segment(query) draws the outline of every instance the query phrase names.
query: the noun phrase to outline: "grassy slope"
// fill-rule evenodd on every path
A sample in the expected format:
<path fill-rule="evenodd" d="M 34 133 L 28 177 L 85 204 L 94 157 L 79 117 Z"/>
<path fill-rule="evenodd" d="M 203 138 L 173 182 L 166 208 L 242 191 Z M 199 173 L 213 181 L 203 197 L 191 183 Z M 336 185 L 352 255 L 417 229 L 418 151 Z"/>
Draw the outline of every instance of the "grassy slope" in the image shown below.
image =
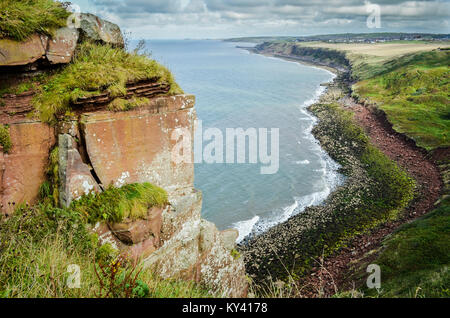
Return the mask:
<path fill-rule="evenodd" d="M 126 218 L 137 219 L 146 216 L 150 207 L 157 206 L 162 207 L 168 203 L 167 192 L 161 188 L 148 183 L 140 184 L 127 184 L 120 188 L 116 188 L 111 186 L 103 192 L 99 194 L 92 193 L 84 196 L 79 200 L 72 203 L 71 208 L 74 212 L 84 217 L 91 223 L 95 223 L 99 221 L 120 222 Z"/>
<path fill-rule="evenodd" d="M 72 298 L 97 297 L 101 289 L 100 282 L 95 273 L 95 265 L 100 272 L 97 263 L 112 264 L 117 259 L 116 255 L 108 245 L 99 248 L 97 236 L 87 231 L 85 223 L 74 214 L 53 207 L 47 204 L 40 204 L 34 207 L 21 207 L 17 209 L 15 214 L 6 221 L 0 220 L 0 298 L 4 297 L 25 298 L 33 297 L 53 298 Z M 146 292 L 142 294 L 132 293 L 132 297 L 172 298 L 212 297 L 209 292 L 190 282 L 179 280 L 163 280 L 155 275 L 150 269 L 144 269 L 138 276 L 139 286 L 145 286 Z M 69 276 L 68 267 L 73 264 L 79 265 L 81 273 L 81 288 L 67 288 L 67 280 Z M 118 281 L 121 274 L 131 271 L 138 272 L 129 264 L 123 264 L 118 269 Z M 116 288 L 115 297 L 125 297 L 125 290 L 121 288 Z"/>
<path fill-rule="evenodd" d="M 450 146 L 450 103 L 448 94 L 450 87 L 450 51 L 433 51 L 405 56 L 378 67 L 378 75 L 358 83 L 354 88 L 356 95 L 360 98 L 367 99 L 375 103 L 386 113 L 389 120 L 397 131 L 404 133 L 416 141 L 417 145 L 429 150 L 433 150 L 437 148 Z"/>
<path fill-rule="evenodd" d="M 70 14 L 59 4 L 53 0 L 3 0 L 0 3 L 0 38 L 8 38 L 19 41 L 23 41 L 31 35 L 35 33 L 39 33 L 48 35 L 52 35 L 53 30 L 66 26 L 66 20 Z"/>
<path fill-rule="evenodd" d="M 424 217 L 402 227 L 391 237 L 384 242 L 384 250 L 375 262 L 381 267 L 381 297 L 450 297 L 450 275 L 449 271 L 450 261 L 450 200 L 447 199 L 435 210 Z M 377 291 L 365 291 L 370 296 L 378 296 Z"/>

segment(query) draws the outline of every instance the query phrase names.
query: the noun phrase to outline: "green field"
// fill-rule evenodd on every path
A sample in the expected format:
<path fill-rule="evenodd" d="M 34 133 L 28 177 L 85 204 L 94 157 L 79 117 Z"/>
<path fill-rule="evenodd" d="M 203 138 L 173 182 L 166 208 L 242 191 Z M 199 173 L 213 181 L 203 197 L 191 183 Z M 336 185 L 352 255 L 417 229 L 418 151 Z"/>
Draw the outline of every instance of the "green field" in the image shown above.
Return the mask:
<path fill-rule="evenodd" d="M 381 75 L 376 76 L 358 83 L 354 87 L 355 94 L 358 98 L 368 100 L 372 103 L 376 103 L 378 107 L 384 111 L 397 132 L 404 133 L 414 140 L 418 146 L 431 150 L 450 146 L 450 102 L 449 98 L 450 70 L 450 51 L 434 51 L 404 56 L 392 62 L 382 64 L 386 71 L 381 70 Z"/>

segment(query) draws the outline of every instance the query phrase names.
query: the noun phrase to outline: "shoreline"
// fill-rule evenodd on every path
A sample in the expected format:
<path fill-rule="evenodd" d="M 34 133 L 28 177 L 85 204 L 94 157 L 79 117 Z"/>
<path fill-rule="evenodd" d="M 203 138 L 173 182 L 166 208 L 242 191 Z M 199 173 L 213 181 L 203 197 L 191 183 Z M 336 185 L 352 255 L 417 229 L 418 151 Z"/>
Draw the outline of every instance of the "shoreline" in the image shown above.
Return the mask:
<path fill-rule="evenodd" d="M 379 143 L 374 142 L 378 137 L 369 136 L 372 143 L 383 151 L 394 162 L 404 169 L 418 181 L 419 187 L 416 197 L 405 210 L 414 210 L 411 215 L 401 216 L 394 221 L 383 222 L 379 225 L 361 234 L 356 233 L 347 239 L 348 243 L 326 255 L 325 260 L 321 258 L 322 264 L 313 266 L 311 270 L 303 273 L 310 273 L 299 280 L 305 285 L 314 286 L 304 293 L 310 297 L 315 297 L 314 288 L 317 292 L 319 287 L 325 290 L 325 295 L 332 296 L 336 291 L 336 285 L 340 287 L 344 285 L 350 288 L 347 275 L 355 271 L 349 264 L 368 253 L 380 247 L 383 239 L 401 225 L 429 212 L 433 209 L 433 204 L 439 197 L 442 186 L 438 180 L 440 176 L 438 166 L 423 155 L 423 150 L 410 143 L 405 135 L 396 132 L 390 127 L 386 119 L 372 113 L 365 107 L 355 103 L 350 107 L 340 99 L 334 101 L 344 108 L 348 107 L 353 112 L 367 110 L 356 121 L 361 128 L 368 129 L 376 122 L 382 129 L 378 133 L 390 139 L 394 138 L 397 143 L 403 145 L 410 151 L 410 155 L 416 157 L 420 152 L 423 156 L 422 161 L 428 163 L 436 183 L 432 184 L 440 190 L 432 189 L 427 200 L 427 190 L 427 182 L 417 176 L 417 171 L 412 170 L 405 162 L 401 163 L 395 150 L 390 153 L 386 148 L 382 148 Z M 278 56 L 274 54 L 261 54 L 267 56 L 282 58 L 304 64 L 333 71 L 337 76 L 331 85 L 330 83 L 320 99 L 328 99 L 327 95 L 331 94 L 330 87 L 349 86 L 349 82 L 341 79 L 340 76 L 343 72 L 331 67 L 318 64 L 309 63 L 302 60 Z M 291 225 L 282 225 L 272 231 L 277 233 L 267 237 L 281 235 L 283 228 L 293 229 Z M 247 253 L 247 264 L 254 260 L 255 253 L 249 257 L 248 245 L 242 249 Z M 338 187 L 324 203 L 326 207 L 340 189 Z M 352 180 L 350 176 L 340 188 L 351 187 Z M 371 122 L 364 124 L 364 118 L 371 115 Z M 265 240 L 265 244 L 268 248 L 276 243 Z M 285 223 L 295 223 L 294 216 Z M 322 148 L 330 155 L 329 151 L 321 143 Z M 371 258 L 373 260 L 378 253 L 374 252 Z M 259 54 L 254 49 L 250 51 L 255 54 Z M 322 132 L 326 139 L 328 132 Z M 322 275 L 325 269 L 329 275 Z M 346 102 L 352 99 L 347 96 Z M 308 108 L 314 108 L 314 104 Z M 261 240 L 260 237 L 253 240 Z M 317 113 L 313 112 L 316 117 Z"/>
<path fill-rule="evenodd" d="M 234 223 L 232 227 L 239 230 L 240 234 L 236 244 L 240 245 L 244 245 L 256 237 L 276 226 L 303 212 L 303 210 L 309 207 L 323 204 L 331 193 L 341 186 L 346 177 L 339 173 L 339 164 L 331 158 L 324 148 L 318 145 L 321 153 L 321 160 L 323 160 L 327 176 L 325 176 L 326 189 L 322 191 L 316 192 L 307 196 L 316 195 L 322 195 L 324 191 L 328 194 L 320 197 L 319 202 L 314 198 L 310 204 L 302 204 L 302 210 L 294 214 L 295 209 L 299 207 L 300 201 L 294 198 L 294 204 L 281 208 L 284 211 L 278 220 L 263 220 L 258 216 L 253 217 L 252 219 L 244 220 Z M 327 71 L 332 77 L 329 81 L 320 83 L 317 88 L 314 97 L 304 102 L 300 107 L 300 111 L 305 112 L 307 116 L 311 118 L 312 124 L 308 131 L 312 139 L 318 142 L 312 132 L 313 128 L 317 125 L 318 118 L 311 112 L 307 109 L 312 105 L 318 102 L 323 95 L 327 93 L 327 87 L 332 84 L 339 75 L 340 71 L 334 68 L 323 65 L 317 65 L 296 59 L 285 57 L 281 57 L 271 54 L 262 54 L 254 52 L 254 48 L 244 47 L 236 47 L 248 51 L 252 54 L 256 54 L 271 58 L 281 59 L 287 61 Z M 269 222 L 270 226 L 265 225 L 263 230 L 255 230 L 255 226 L 264 221 Z M 249 224 L 251 225 L 251 231 L 245 231 L 245 236 L 241 236 L 241 229 Z M 330 173 L 336 173 L 335 180 L 331 181 L 332 177 L 328 175 Z M 338 166 L 335 170 L 329 170 L 336 165 Z M 289 216 L 285 217 L 286 212 Z M 322 156 L 326 156 L 326 158 L 322 158 Z"/>
<path fill-rule="evenodd" d="M 294 62 L 308 66 L 324 69 L 332 73 L 337 76 L 339 76 L 343 71 L 328 65 L 322 64 L 318 64 L 299 58 L 292 56 L 283 55 L 264 52 L 259 52 L 253 48 L 247 47 L 240 47 L 238 46 L 237 48 L 245 50 L 253 54 L 256 54 L 268 57 L 276 58 L 285 60 L 290 62 Z"/>

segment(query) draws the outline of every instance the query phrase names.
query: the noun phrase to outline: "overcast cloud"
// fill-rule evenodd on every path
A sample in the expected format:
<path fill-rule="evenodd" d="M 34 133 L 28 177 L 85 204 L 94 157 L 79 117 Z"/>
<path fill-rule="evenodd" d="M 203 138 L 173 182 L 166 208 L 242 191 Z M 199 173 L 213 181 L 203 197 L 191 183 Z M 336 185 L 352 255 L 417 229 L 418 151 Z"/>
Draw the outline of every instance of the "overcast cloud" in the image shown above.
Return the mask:
<path fill-rule="evenodd" d="M 362 0 L 335 0 L 331 1 L 319 0 L 123 0 L 71 0 L 80 6 L 83 11 L 91 12 L 118 24 L 124 29 L 131 32 L 133 38 L 218 38 L 265 35 L 307 35 L 352 32 L 356 33 L 375 32 L 416 32 L 449 33 L 450 0 L 428 1 L 377 0 L 370 2 Z M 381 9 L 381 29 L 368 29 L 366 22 L 368 15 L 367 9 L 370 4 L 379 4 Z"/>

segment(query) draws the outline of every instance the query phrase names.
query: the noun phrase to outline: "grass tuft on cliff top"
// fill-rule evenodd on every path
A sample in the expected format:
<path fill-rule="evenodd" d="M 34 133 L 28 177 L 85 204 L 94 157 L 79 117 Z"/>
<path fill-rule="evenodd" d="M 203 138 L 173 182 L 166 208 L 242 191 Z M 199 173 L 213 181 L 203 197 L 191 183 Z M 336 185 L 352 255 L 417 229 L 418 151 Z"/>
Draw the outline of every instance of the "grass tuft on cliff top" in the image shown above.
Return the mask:
<path fill-rule="evenodd" d="M 24 41 L 30 36 L 35 33 L 45 34 L 50 36 L 55 29 L 66 26 L 66 20 L 70 13 L 59 3 L 52 0 L 2 0 L 0 3 L 0 38 L 7 38 L 19 41 Z"/>
<path fill-rule="evenodd" d="M 91 193 L 82 197 L 78 200 L 73 202 L 70 207 L 70 210 L 88 220 L 89 223 L 94 223 L 98 221 L 119 222 L 126 218 L 137 219 L 146 216 L 149 208 L 156 206 L 161 207 L 168 203 L 168 199 L 167 192 L 163 189 L 149 183 L 144 183 L 140 184 L 129 184 L 119 188 L 111 186 L 103 192 L 98 194 Z"/>
<path fill-rule="evenodd" d="M 54 74 L 45 79 L 33 101 L 34 106 L 43 121 L 52 123 L 55 114 L 63 114 L 70 109 L 70 104 L 79 98 L 92 96 L 100 93 L 107 92 L 113 97 L 120 99 L 126 96 L 126 83 L 131 82 L 156 78 L 161 83 L 168 83 L 171 87 L 168 95 L 184 93 L 175 81 L 170 71 L 166 68 L 145 55 L 141 55 L 137 52 L 126 52 L 125 50 L 107 45 L 101 45 L 85 41 L 78 49 L 73 62 L 61 71 Z M 120 105 L 113 105 L 112 110 L 137 107 L 143 103 L 141 98 L 134 103 L 132 99 Z"/>

